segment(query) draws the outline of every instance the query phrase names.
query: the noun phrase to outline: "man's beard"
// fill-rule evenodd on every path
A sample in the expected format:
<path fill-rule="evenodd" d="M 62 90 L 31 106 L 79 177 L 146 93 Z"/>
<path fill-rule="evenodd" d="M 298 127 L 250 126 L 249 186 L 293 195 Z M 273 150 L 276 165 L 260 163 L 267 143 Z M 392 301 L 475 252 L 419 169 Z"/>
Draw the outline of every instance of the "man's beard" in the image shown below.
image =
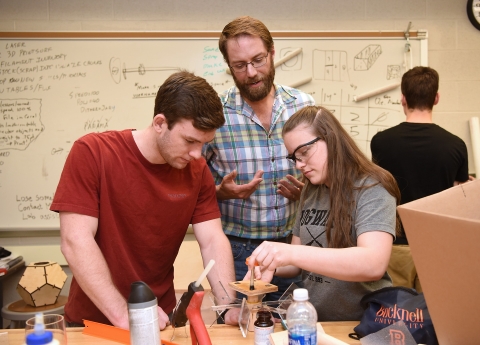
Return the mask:
<path fill-rule="evenodd" d="M 245 83 L 241 82 L 236 78 L 235 73 L 232 74 L 235 84 L 239 91 L 242 97 L 252 102 L 256 102 L 261 100 L 268 96 L 273 86 L 275 74 L 275 69 L 274 64 L 272 58 L 270 61 L 270 68 L 267 74 L 262 76 L 258 75 L 253 79 L 248 79 Z M 250 88 L 248 85 L 252 83 L 260 81 L 263 81 L 263 86 L 256 88 Z"/>

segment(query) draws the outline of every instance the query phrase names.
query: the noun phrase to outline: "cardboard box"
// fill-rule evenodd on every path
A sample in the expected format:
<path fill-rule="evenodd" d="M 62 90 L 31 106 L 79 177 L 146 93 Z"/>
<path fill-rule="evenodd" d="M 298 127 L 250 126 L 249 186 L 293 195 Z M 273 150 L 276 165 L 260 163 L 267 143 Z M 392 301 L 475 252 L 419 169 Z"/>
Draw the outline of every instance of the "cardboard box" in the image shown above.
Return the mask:
<path fill-rule="evenodd" d="M 399 206 L 398 211 L 402 220 L 421 283 L 427 304 L 436 332 L 440 345 L 457 345 L 480 344 L 478 337 L 478 331 L 480 324 L 480 180 L 475 180 L 449 189 L 440 193 Z"/>

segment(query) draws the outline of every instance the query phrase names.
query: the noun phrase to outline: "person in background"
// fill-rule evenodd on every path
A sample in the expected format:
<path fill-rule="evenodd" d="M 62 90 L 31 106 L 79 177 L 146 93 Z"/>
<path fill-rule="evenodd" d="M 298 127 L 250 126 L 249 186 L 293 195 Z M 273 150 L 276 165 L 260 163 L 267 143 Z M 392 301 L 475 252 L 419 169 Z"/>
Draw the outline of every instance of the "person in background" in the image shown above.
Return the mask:
<path fill-rule="evenodd" d="M 154 116 L 151 125 L 142 130 L 111 131 L 87 134 L 75 142 L 66 161 L 50 210 L 60 212 L 61 249 L 73 273 L 68 301 L 65 307 L 65 317 L 69 326 L 83 326 L 84 319 L 113 325 L 125 329 L 129 328 L 127 302 L 131 283 L 142 280 L 151 288 L 158 300 L 159 329 L 163 329 L 169 322 L 169 316 L 176 304 L 173 264 L 189 225 L 193 224 L 193 230 L 200 247 L 204 266 L 213 258 L 216 263 L 207 277 L 214 292 L 224 291 L 219 282 L 228 288 L 228 283 L 234 279 L 233 262 L 229 243 L 221 228 L 220 214 L 216 200 L 214 181 L 201 155 L 203 145 L 214 138 L 215 130 L 225 124 L 219 96 L 204 79 L 185 71 L 170 75 L 159 89 L 155 101 Z M 238 309 L 236 317 L 231 310 L 226 315 L 226 323 L 237 324 Z"/>
<path fill-rule="evenodd" d="M 249 263 L 259 262 L 262 280 L 268 281 L 274 276 L 295 276 L 301 272 L 303 285 L 309 291 L 310 301 L 316 308 L 319 321 L 337 321 L 360 320 L 364 312 L 359 300 L 367 293 L 393 285 L 386 271 L 394 239 L 399 226 L 396 209 L 400 196 L 396 182 L 390 173 L 374 164 L 363 154 L 336 118 L 326 108 L 313 106 L 301 109 L 286 122 L 283 129 L 284 142 L 289 153 L 287 159 L 301 171 L 307 182 L 302 191 L 291 245 L 267 241 L 261 244 L 252 254 Z"/>
<path fill-rule="evenodd" d="M 401 191 L 401 198 L 400 205 L 437 193 L 468 180 L 468 158 L 466 145 L 461 139 L 433 123 L 432 114 L 433 106 L 439 102 L 439 74 L 432 68 L 419 66 L 408 71 L 403 75 L 401 85 L 402 96 L 401 101 L 407 120 L 398 125 L 380 132 L 373 136 L 371 143 L 372 160 L 377 164 L 391 173 L 395 178 Z M 411 255 L 407 237 L 402 228 L 402 233 L 394 243 L 388 271 L 392 278 L 394 285 L 415 288 L 418 292 L 422 291 L 420 281 Z"/>
<path fill-rule="evenodd" d="M 312 97 L 298 90 L 274 83 L 275 71 L 274 63 L 275 51 L 273 39 L 267 28 L 260 20 L 246 16 L 237 18 L 224 27 L 219 40 L 219 48 L 236 84 L 221 95 L 221 101 L 226 122 L 216 133 L 214 140 L 205 145 L 203 153 L 217 185 L 217 197 L 220 208 L 223 229 L 230 241 L 234 258 L 236 280 L 242 280 L 247 272 L 246 259 L 260 243 L 266 240 L 284 243 L 290 242 L 292 228 L 295 217 L 295 210 L 303 183 L 298 180 L 299 174 L 295 167 L 289 166 L 284 157 L 287 153 L 281 137 L 281 133 L 284 123 L 295 112 L 305 106 L 315 104 Z M 286 289 L 299 279 L 276 279 L 271 282 L 279 287 L 278 293 L 267 294 L 266 300 L 278 300 Z"/>

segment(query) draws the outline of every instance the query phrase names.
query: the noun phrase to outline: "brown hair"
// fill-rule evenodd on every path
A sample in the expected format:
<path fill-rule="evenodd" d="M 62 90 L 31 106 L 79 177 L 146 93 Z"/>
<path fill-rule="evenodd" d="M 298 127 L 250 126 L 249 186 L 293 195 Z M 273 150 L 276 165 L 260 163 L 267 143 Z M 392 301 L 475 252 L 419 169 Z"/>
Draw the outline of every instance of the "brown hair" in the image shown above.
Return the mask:
<path fill-rule="evenodd" d="M 259 37 L 263 42 L 268 52 L 270 52 L 274 46 L 273 39 L 267 27 L 260 21 L 254 18 L 248 16 L 244 16 L 235 19 L 225 26 L 219 38 L 219 49 L 228 65 L 229 61 L 227 50 L 227 41 L 230 39 L 236 39 L 237 37 L 246 35 Z"/>
<path fill-rule="evenodd" d="M 300 125 L 305 125 L 312 128 L 315 136 L 319 137 L 326 143 L 328 156 L 327 161 L 327 179 L 329 183 L 331 212 L 326 224 L 326 235 L 330 248 L 346 248 L 354 245 L 351 232 L 353 216 L 356 208 L 354 195 L 354 191 L 372 187 L 380 183 L 396 200 L 397 206 L 400 201 L 400 193 L 396 181 L 390 173 L 371 162 L 361 151 L 339 122 L 327 109 L 320 106 L 308 106 L 296 112 L 284 125 L 282 133 L 283 136 Z M 355 182 L 370 177 L 377 182 L 373 184 L 355 187 Z M 397 212 L 396 231 L 398 236 L 400 229 L 399 217 Z M 307 178 L 303 191 L 306 192 L 311 185 Z M 335 223 L 335 231 L 331 230 Z"/>
<path fill-rule="evenodd" d="M 404 73 L 402 77 L 401 88 L 402 93 L 405 97 L 408 109 L 431 110 L 434 105 L 439 86 L 439 76 L 436 70 L 429 67 L 417 66 Z"/>
<path fill-rule="evenodd" d="M 225 122 L 222 105 L 218 94 L 206 80 L 191 73 L 186 71 L 181 71 L 170 75 L 160 87 L 156 95 L 154 111 L 154 117 L 158 114 L 163 114 L 167 121 L 169 130 L 180 120 L 185 119 L 192 120 L 194 128 L 204 131 L 215 130 L 221 127 Z"/>

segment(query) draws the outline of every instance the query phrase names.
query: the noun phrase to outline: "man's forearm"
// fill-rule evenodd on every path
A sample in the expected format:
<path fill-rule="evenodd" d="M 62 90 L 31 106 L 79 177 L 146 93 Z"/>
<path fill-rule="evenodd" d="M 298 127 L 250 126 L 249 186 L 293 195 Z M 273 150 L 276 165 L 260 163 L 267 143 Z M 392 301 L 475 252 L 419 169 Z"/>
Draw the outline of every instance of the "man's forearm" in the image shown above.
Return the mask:
<path fill-rule="evenodd" d="M 204 266 L 206 266 L 211 259 L 215 260 L 215 264 L 207 276 L 209 282 L 218 304 L 230 304 L 235 298 L 236 294 L 234 290 L 229 287 L 229 283 L 235 281 L 233 261 L 230 244 L 226 237 L 222 234 L 222 238 L 217 239 L 202 251 L 202 255 Z"/>
<path fill-rule="evenodd" d="M 125 299 L 116 288 L 111 278 L 110 272 L 103 256 L 98 246 L 94 243 L 95 247 L 87 246 L 82 246 L 77 244 L 72 245 L 66 244 L 62 244 L 62 250 L 76 280 L 82 289 L 89 298 L 97 307 L 110 321 L 115 326 L 122 328 L 128 329 L 128 314 L 127 305 Z"/>

